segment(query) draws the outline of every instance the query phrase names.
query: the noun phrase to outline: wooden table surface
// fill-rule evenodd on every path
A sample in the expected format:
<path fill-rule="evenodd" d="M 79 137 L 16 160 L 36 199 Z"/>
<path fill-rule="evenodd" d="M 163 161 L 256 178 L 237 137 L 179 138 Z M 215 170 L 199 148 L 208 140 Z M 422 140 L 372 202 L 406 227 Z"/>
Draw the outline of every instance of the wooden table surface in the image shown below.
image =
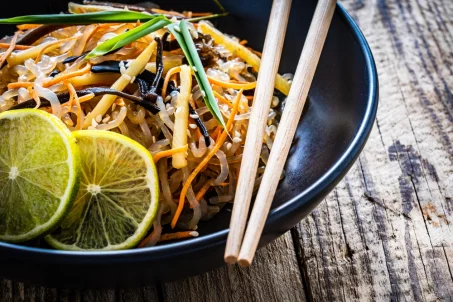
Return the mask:
<path fill-rule="evenodd" d="M 66 290 L 37 287 L 0 279 L 0 301 L 278 301 L 302 301 L 312 299 L 318 301 L 378 300 L 383 301 L 436 301 L 453 300 L 453 238 L 450 224 L 453 219 L 453 0 L 342 0 L 343 4 L 358 23 L 369 42 L 376 61 L 380 84 L 380 103 L 376 122 L 368 142 L 359 159 L 344 179 L 311 215 L 289 232 L 259 252 L 252 268 L 246 269 L 229 266 L 195 277 L 171 283 L 159 284 L 136 290 Z"/>

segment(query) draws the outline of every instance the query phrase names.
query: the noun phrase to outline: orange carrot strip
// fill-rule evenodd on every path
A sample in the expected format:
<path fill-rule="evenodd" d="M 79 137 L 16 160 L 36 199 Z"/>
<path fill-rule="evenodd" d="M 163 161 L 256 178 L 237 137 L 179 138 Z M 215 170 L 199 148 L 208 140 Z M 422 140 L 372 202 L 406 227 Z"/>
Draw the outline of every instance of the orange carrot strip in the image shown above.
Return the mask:
<path fill-rule="evenodd" d="M 247 90 L 254 89 L 256 86 L 256 82 L 237 83 L 233 83 L 221 81 L 216 79 L 209 76 L 207 76 L 208 79 L 210 83 L 224 88 L 241 89 Z"/>
<path fill-rule="evenodd" d="M 197 237 L 198 236 L 198 232 L 192 231 L 181 231 L 183 232 L 168 233 L 160 236 L 160 238 L 158 242 L 166 241 L 170 240 L 181 239 Z"/>
<path fill-rule="evenodd" d="M 77 114 L 76 112 L 77 118 L 77 122 L 76 129 L 79 130 L 81 129 L 82 125 L 82 111 L 80 103 L 79 98 L 74 87 L 71 83 L 67 82 L 68 84 L 67 86 L 70 93 L 71 94 L 72 94 L 75 100 L 77 108 Z"/>
<path fill-rule="evenodd" d="M 83 96 L 79 98 L 79 102 L 82 103 L 90 100 L 95 97 L 94 93 L 90 93 L 90 94 Z"/>
<path fill-rule="evenodd" d="M 43 84 L 43 87 L 49 87 L 54 85 L 62 81 L 75 77 L 83 75 L 91 71 L 91 65 L 90 63 L 86 63 L 88 64 L 83 68 L 79 70 L 66 74 L 59 76 L 57 76 L 53 79 Z"/>
<path fill-rule="evenodd" d="M 211 179 L 210 179 L 206 181 L 197 193 L 195 197 L 197 201 L 200 201 L 202 198 L 213 184 L 213 180 Z"/>
<path fill-rule="evenodd" d="M 242 40 L 242 42 L 241 40 L 239 44 L 244 45 L 248 43 L 248 41 L 246 40 Z"/>
<path fill-rule="evenodd" d="M 26 30 L 33 29 L 42 25 L 38 24 L 21 24 L 16 26 L 19 30 Z"/>
<path fill-rule="evenodd" d="M 162 14 L 164 14 L 173 16 L 182 17 L 184 18 L 185 16 L 182 14 L 174 11 L 170 11 L 154 8 L 152 10 L 153 13 Z"/>
<path fill-rule="evenodd" d="M 17 45 L 17 43 L 14 47 L 15 50 L 25 50 L 30 48 L 34 46 L 22 45 Z M 0 48 L 9 48 L 11 44 L 9 43 L 0 43 Z"/>
<path fill-rule="evenodd" d="M 156 153 L 153 157 L 154 162 L 156 163 L 162 158 L 171 156 L 174 154 L 179 153 L 186 152 L 188 148 L 188 146 L 187 144 L 181 147 L 175 148 L 174 148 Z"/>
<path fill-rule="evenodd" d="M 233 104 L 224 97 L 214 90 L 213 91 L 213 92 L 215 96 L 216 97 L 221 101 L 226 104 L 229 106 L 227 107 L 233 108 Z"/>
<path fill-rule="evenodd" d="M 74 95 L 70 89 L 69 86 L 70 83 L 66 80 L 64 82 L 65 87 L 67 88 L 70 93 L 69 94 L 68 107 L 69 105 L 68 112 L 69 114 L 72 110 L 72 106 L 74 98 Z"/>
<path fill-rule="evenodd" d="M 162 90 L 162 97 L 165 101 L 167 87 L 170 80 L 171 76 L 181 71 L 181 67 L 179 66 L 171 68 L 167 73 L 164 82 Z"/>
<path fill-rule="evenodd" d="M 227 122 L 226 127 L 222 133 L 214 146 L 210 151 L 200 163 L 192 172 L 184 184 L 180 194 L 179 202 L 178 207 L 174 216 L 171 223 L 171 227 L 174 228 L 180 216 L 184 206 L 184 203 L 187 192 L 192 182 L 196 177 L 203 167 L 207 165 L 210 160 L 221 147 L 226 139 L 228 135 L 228 131 L 232 126 L 236 114 L 237 114 L 239 106 L 243 91 L 243 89 L 241 89 L 238 94 L 235 101 L 231 114 Z"/>
<path fill-rule="evenodd" d="M 34 84 L 31 82 L 16 82 L 14 83 L 9 83 L 7 86 L 8 89 L 13 89 L 25 87 L 33 87 Z"/>
<path fill-rule="evenodd" d="M 6 60 L 11 54 L 13 51 L 15 47 L 15 46 L 18 36 L 18 34 L 20 33 L 16 32 L 12 39 L 9 47 L 3 55 L 1 56 L 0 61 L 0 66 L 3 65 L 3 64 Z"/>

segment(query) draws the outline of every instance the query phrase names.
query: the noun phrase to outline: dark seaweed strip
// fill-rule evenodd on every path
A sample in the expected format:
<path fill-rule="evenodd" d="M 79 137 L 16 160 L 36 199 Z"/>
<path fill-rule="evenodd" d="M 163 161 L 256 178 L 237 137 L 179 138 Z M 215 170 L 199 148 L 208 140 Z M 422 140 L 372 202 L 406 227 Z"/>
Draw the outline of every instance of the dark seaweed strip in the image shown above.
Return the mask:
<path fill-rule="evenodd" d="M 97 65 L 92 66 L 91 71 L 94 73 L 104 73 L 108 72 L 117 73 L 121 73 L 120 70 L 120 66 L 119 68 L 120 61 L 106 61 L 102 63 Z M 149 83 L 149 84 L 153 82 L 156 76 L 155 74 L 145 69 L 145 70 L 135 78 L 139 78 Z M 167 88 L 167 93 L 171 93 L 173 91 L 178 90 L 172 82 L 170 82 Z M 157 88 L 160 89 L 162 88 L 164 81 L 163 79 L 160 79 Z"/>
<path fill-rule="evenodd" d="M 198 117 L 199 118 L 195 118 L 194 120 L 201 132 L 205 140 L 205 143 L 207 147 L 209 147 L 211 142 L 209 134 L 204 124 L 200 118 Z M 191 115 L 197 115 L 197 113 L 191 105 L 189 103 L 189 111 Z"/>
<path fill-rule="evenodd" d="M 156 36 L 155 40 L 158 44 L 157 50 L 156 61 L 156 75 L 152 83 L 150 91 L 154 93 L 156 90 L 159 82 L 162 78 L 162 74 L 164 69 L 162 54 L 163 50 L 163 44 L 161 39 L 157 37 Z"/>
<path fill-rule="evenodd" d="M 94 87 L 76 91 L 77 95 L 80 97 L 93 93 L 96 96 L 108 94 L 119 96 L 129 100 L 141 106 L 155 114 L 159 112 L 159 108 L 157 106 L 146 101 L 143 98 L 132 95 L 114 89 L 108 88 L 98 87 Z M 35 100 L 31 99 L 16 105 L 9 109 L 10 110 L 22 109 L 29 108 L 35 108 L 37 104 Z M 63 104 L 69 101 L 70 95 L 68 91 L 63 93 L 57 94 L 60 103 Z M 43 107 L 50 107 L 50 102 L 44 98 L 40 98 L 41 102 L 40 108 Z"/>
<path fill-rule="evenodd" d="M 67 58 L 62 62 L 63 64 L 72 63 L 76 61 L 77 59 L 85 57 L 89 52 L 90 51 L 88 51 L 78 56 L 71 56 Z"/>

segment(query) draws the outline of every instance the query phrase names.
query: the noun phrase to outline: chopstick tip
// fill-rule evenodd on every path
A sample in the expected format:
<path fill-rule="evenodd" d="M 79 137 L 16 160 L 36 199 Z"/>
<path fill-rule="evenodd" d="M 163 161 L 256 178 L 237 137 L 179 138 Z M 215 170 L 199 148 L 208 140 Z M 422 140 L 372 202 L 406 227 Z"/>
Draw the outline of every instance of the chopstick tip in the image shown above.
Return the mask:
<path fill-rule="evenodd" d="M 244 267 L 249 267 L 251 265 L 252 261 L 253 260 L 245 259 L 239 259 L 238 262 L 239 266 L 243 267 L 246 268 Z"/>
<path fill-rule="evenodd" d="M 233 255 L 225 255 L 224 260 L 227 264 L 235 264 L 237 261 L 237 256 Z"/>

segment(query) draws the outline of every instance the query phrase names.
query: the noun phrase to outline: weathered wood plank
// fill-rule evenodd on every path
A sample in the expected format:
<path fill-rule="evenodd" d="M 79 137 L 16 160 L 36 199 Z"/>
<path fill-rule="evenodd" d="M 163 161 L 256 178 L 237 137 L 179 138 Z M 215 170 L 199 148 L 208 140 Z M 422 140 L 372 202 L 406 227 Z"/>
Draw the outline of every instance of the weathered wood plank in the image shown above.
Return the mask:
<path fill-rule="evenodd" d="M 287 233 L 268 246 L 258 251 L 254 264 L 250 268 L 246 269 L 235 266 L 226 266 L 220 269 L 195 277 L 180 281 L 169 283 L 164 285 L 164 299 L 170 301 L 305 301 L 305 296 L 300 271 L 297 265 L 293 242 L 290 233 Z"/>
<path fill-rule="evenodd" d="M 380 81 L 380 105 L 375 126 L 368 143 L 357 164 L 323 204 L 298 226 L 295 233 L 299 240 L 298 251 L 310 294 L 314 300 L 362 300 L 376 300 L 431 301 L 453 299 L 453 281 L 451 267 L 453 238 L 450 223 L 452 219 L 451 203 L 453 176 L 453 99 L 451 91 L 453 87 L 452 53 L 453 49 L 453 2 L 448 0 L 429 1 L 425 0 L 385 0 L 367 1 L 345 0 L 344 4 L 357 20 L 369 42 L 376 60 Z"/>

